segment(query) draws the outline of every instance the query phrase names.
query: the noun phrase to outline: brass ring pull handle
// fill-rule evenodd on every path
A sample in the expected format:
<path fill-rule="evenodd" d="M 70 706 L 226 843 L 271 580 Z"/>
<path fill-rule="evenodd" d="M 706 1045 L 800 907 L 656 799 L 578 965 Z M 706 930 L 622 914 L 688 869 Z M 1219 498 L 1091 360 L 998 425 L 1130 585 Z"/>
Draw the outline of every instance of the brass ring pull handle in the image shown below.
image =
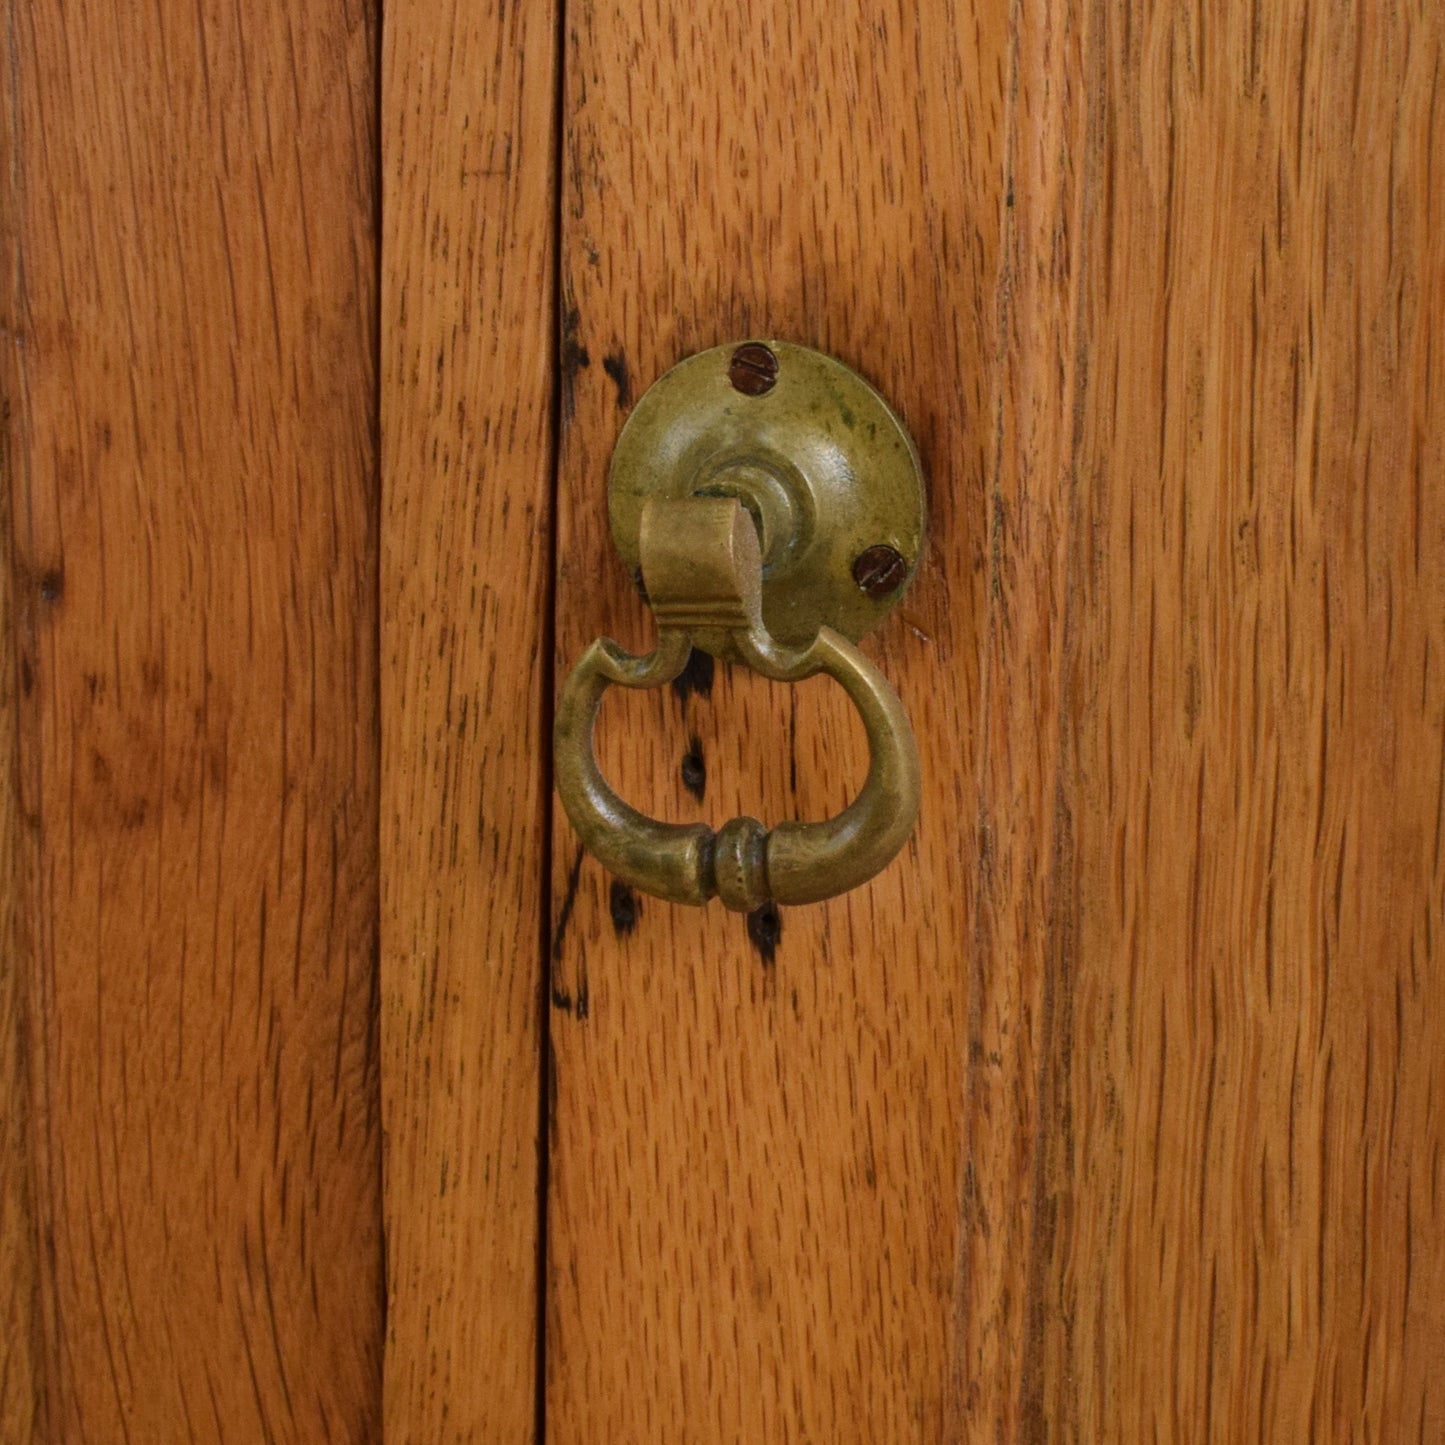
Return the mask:
<path fill-rule="evenodd" d="M 716 896 L 733 910 L 820 901 L 866 882 L 896 856 L 917 821 L 921 787 L 918 749 L 900 701 L 878 668 L 852 644 L 883 617 L 909 582 L 923 544 L 923 493 L 917 455 L 900 422 L 867 383 L 836 360 L 788 343 L 755 341 L 702 353 L 673 368 L 645 393 L 622 430 L 610 469 L 609 506 L 613 537 L 656 614 L 660 637 L 654 652 L 636 657 L 607 638 L 593 641 L 562 687 L 554 727 L 554 774 L 559 797 L 583 844 L 621 881 L 666 900 L 701 905 Z M 862 718 L 871 752 L 868 776 L 858 796 L 838 815 L 823 822 L 781 822 L 770 830 L 751 817 L 736 817 L 716 831 L 704 823 L 672 824 L 648 817 L 622 800 L 604 778 L 595 755 L 592 732 L 607 687 L 659 688 L 680 674 L 693 648 L 748 665 L 770 679 L 792 683 L 823 672 L 840 682 Z"/>
<path fill-rule="evenodd" d="M 584 844 L 616 877 L 650 894 L 679 903 L 702 904 L 717 895 L 729 909 L 748 912 L 769 901 L 787 905 L 820 901 L 864 883 L 890 862 L 911 833 L 919 808 L 920 768 L 914 736 L 899 699 L 877 667 L 843 637 L 825 626 L 805 649 L 784 648 L 767 635 L 758 612 L 760 567 L 755 529 L 737 499 L 650 503 L 643 519 L 644 555 L 654 554 L 654 568 L 643 567 L 661 626 L 658 648 L 644 657 L 633 656 L 608 639 L 595 640 L 572 672 L 561 693 L 555 724 L 556 784 L 565 809 Z M 869 744 L 871 766 L 861 791 L 843 812 L 824 822 L 782 822 L 770 830 L 752 817 L 735 817 L 716 832 L 706 824 L 669 824 L 648 817 L 624 802 L 606 782 L 596 760 L 591 736 L 602 698 L 611 683 L 638 689 L 663 686 L 683 671 L 697 632 L 713 643 L 721 627 L 739 658 L 770 679 L 792 683 L 825 672 L 841 684 L 861 714 Z M 727 557 L 735 570 L 731 595 L 716 590 L 705 607 L 676 606 L 657 594 L 654 573 L 695 548 Z M 663 620 L 693 610 L 694 626 Z M 748 617 L 745 625 L 728 628 L 734 607 Z M 658 529 L 669 533 L 666 543 L 649 536 Z"/>

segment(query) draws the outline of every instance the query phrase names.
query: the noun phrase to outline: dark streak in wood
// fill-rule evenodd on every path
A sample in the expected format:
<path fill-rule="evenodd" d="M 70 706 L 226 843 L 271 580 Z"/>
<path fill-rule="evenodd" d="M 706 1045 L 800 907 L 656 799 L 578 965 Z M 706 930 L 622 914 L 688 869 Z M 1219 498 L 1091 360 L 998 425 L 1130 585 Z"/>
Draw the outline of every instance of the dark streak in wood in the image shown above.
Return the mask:
<path fill-rule="evenodd" d="M 715 660 L 709 653 L 694 649 L 681 673 L 673 681 L 671 685 L 680 703 L 686 704 L 693 695 L 705 700 L 711 696 L 715 674 Z"/>
<path fill-rule="evenodd" d="M 614 931 L 620 938 L 633 932 L 636 926 L 640 910 L 639 900 L 631 888 L 620 880 L 614 879 L 610 881 L 609 894 L 609 911 Z"/>
<path fill-rule="evenodd" d="M 614 382 L 618 409 L 625 412 L 631 404 L 631 387 L 627 361 L 620 351 L 605 356 L 602 363 L 604 372 Z"/>
<path fill-rule="evenodd" d="M 575 306 L 570 306 L 563 312 L 559 345 L 559 361 L 562 401 L 562 419 L 569 422 L 575 411 L 575 385 L 578 372 L 590 366 L 590 356 L 587 348 L 578 341 L 580 316 Z"/>
<path fill-rule="evenodd" d="M 769 901 L 747 915 L 746 926 L 748 937 L 765 968 L 770 968 L 775 964 L 782 931 L 782 917 L 780 909 Z"/>
<path fill-rule="evenodd" d="M 552 958 L 554 964 L 560 961 L 563 955 L 566 936 L 576 902 L 585 851 L 579 844 L 575 849 L 573 860 L 567 876 L 567 882 L 553 931 Z"/>
<path fill-rule="evenodd" d="M 681 761 L 680 768 L 681 779 L 685 788 L 699 802 L 704 801 L 706 789 L 706 764 L 701 739 L 694 733 L 690 738 L 688 748 Z"/>

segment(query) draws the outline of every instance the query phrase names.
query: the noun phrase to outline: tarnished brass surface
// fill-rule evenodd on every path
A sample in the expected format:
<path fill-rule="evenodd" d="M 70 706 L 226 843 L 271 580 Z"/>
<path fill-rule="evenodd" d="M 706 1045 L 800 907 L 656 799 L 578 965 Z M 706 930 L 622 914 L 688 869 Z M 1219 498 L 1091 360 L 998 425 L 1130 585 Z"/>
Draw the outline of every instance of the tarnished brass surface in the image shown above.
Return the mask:
<path fill-rule="evenodd" d="M 609 511 L 614 540 L 656 615 L 661 636 L 653 653 L 636 657 L 606 638 L 592 643 L 563 686 L 554 722 L 555 779 L 564 808 L 585 845 L 618 879 L 664 899 L 701 905 L 716 895 L 734 910 L 818 901 L 864 883 L 890 861 L 911 833 L 920 802 L 917 744 L 900 702 L 880 671 L 854 646 L 899 600 L 916 569 L 924 538 L 924 495 L 918 457 L 902 424 L 868 383 L 833 358 L 787 343 L 755 340 L 706 351 L 675 366 L 645 393 L 622 430 L 609 474 Z M 592 730 L 607 687 L 657 688 L 680 674 L 694 646 L 783 682 L 827 672 L 843 686 L 862 716 L 870 748 L 870 771 L 858 797 L 827 822 L 765 825 L 745 816 L 715 831 L 705 824 L 668 824 L 649 818 L 619 799 L 596 764 Z"/>
<path fill-rule="evenodd" d="M 755 521 L 762 548 L 762 619 L 769 635 L 790 646 L 804 646 L 825 626 L 856 642 L 879 623 L 904 594 L 921 556 L 925 519 L 924 491 L 918 457 L 903 424 L 867 382 L 836 359 L 788 342 L 756 340 L 705 350 L 676 365 L 649 387 L 629 416 L 614 451 L 609 476 L 609 517 L 615 543 L 634 577 L 642 561 L 641 519 L 648 500 L 736 496 Z M 899 562 L 883 572 L 885 586 L 868 588 L 854 571 L 861 558 L 896 552 Z"/>
<path fill-rule="evenodd" d="M 758 534 L 737 497 L 647 501 L 639 523 L 640 567 L 660 628 L 658 647 L 648 656 L 635 657 L 607 638 L 593 642 L 563 686 L 555 719 L 555 779 L 564 808 L 585 845 L 616 877 L 650 894 L 677 902 L 701 904 L 718 895 L 729 908 L 746 912 L 770 900 L 782 904 L 808 903 L 836 895 L 868 880 L 892 859 L 911 832 L 920 803 L 920 769 L 915 739 L 901 703 L 879 670 L 841 634 L 823 625 L 804 647 L 787 647 L 769 635 L 761 617 L 762 574 Z M 743 661 L 769 678 L 788 682 L 827 672 L 843 686 L 862 716 L 870 748 L 870 772 L 857 798 L 835 818 L 815 823 L 784 822 L 770 830 L 753 818 L 734 818 L 715 833 L 707 824 L 668 824 L 650 818 L 625 803 L 606 782 L 596 761 L 592 735 L 602 696 L 612 683 L 635 688 L 662 686 L 680 673 L 693 646 Z"/>

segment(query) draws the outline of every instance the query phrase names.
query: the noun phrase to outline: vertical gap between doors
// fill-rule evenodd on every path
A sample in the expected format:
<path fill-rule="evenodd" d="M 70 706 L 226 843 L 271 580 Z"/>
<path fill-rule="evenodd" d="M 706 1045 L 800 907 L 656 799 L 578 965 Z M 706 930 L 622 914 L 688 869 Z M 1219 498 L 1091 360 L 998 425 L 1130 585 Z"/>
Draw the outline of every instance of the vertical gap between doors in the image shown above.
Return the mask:
<path fill-rule="evenodd" d="M 535 1416 L 534 1437 L 537 1445 L 544 1445 L 546 1436 L 548 1220 L 552 1075 L 551 1006 L 554 933 L 553 922 L 552 731 L 556 679 L 555 634 L 558 576 L 558 524 L 562 443 L 561 300 L 563 265 L 563 173 L 565 105 L 565 0 L 555 0 L 553 127 L 550 152 L 552 247 L 549 308 L 552 351 L 550 414 L 551 442 L 549 463 L 551 490 L 548 537 L 550 585 L 544 591 L 542 729 L 543 745 L 542 836 L 540 855 L 543 906 L 540 910 L 538 1028 L 537 1211 Z"/>
<path fill-rule="evenodd" d="M 374 835 L 377 850 L 369 1049 L 372 1062 L 372 1100 L 379 1135 L 383 1133 L 381 1010 L 381 818 L 383 742 L 382 683 L 383 674 L 382 623 L 384 600 L 382 557 L 385 505 L 383 410 L 383 331 L 385 323 L 384 222 L 385 161 L 383 91 L 386 0 L 377 0 L 373 18 L 372 134 L 374 268 L 372 360 L 373 370 L 373 494 L 371 501 L 373 536 L 373 630 L 374 666 L 370 704 L 375 722 L 373 797 L 375 802 Z M 384 1431 L 386 1348 L 389 1293 L 385 1145 L 377 1149 L 376 1165 L 380 1223 L 378 1232 L 380 1345 L 377 1380 L 377 1418 Z"/>

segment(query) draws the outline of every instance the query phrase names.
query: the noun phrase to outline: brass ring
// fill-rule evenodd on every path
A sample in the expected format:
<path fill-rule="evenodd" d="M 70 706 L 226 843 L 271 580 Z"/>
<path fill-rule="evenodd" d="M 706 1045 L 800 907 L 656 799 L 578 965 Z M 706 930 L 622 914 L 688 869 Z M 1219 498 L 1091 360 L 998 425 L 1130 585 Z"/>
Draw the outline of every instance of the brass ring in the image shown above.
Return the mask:
<path fill-rule="evenodd" d="M 894 857 L 911 833 L 919 808 L 921 781 L 916 741 L 901 702 L 879 669 L 843 636 L 824 626 L 803 649 L 784 648 L 766 633 L 757 614 L 758 553 L 755 532 L 734 499 L 652 504 L 655 522 L 649 550 L 662 586 L 673 571 L 685 576 L 695 598 L 698 554 L 727 559 L 722 571 L 736 580 L 729 597 L 720 583 L 703 613 L 694 600 L 686 608 L 690 626 L 663 625 L 656 650 L 637 657 L 604 637 L 593 642 L 565 682 L 559 698 L 554 729 L 555 781 L 564 809 L 584 844 L 614 876 L 652 896 L 700 906 L 715 896 L 736 911 L 750 911 L 769 901 L 784 905 L 815 902 L 842 893 L 870 879 Z M 683 670 L 697 635 L 719 654 L 737 658 L 772 680 L 795 682 L 823 672 L 839 681 L 862 717 L 870 749 L 870 769 L 860 793 L 841 813 L 823 822 L 783 822 L 770 829 L 751 817 L 734 818 L 716 832 L 704 823 L 670 824 L 648 817 L 622 800 L 604 778 L 596 759 L 592 732 L 607 687 L 651 688 L 664 686 Z M 679 541 L 666 507 L 690 508 L 688 536 Z M 651 601 L 661 620 L 682 615 L 654 592 Z"/>

